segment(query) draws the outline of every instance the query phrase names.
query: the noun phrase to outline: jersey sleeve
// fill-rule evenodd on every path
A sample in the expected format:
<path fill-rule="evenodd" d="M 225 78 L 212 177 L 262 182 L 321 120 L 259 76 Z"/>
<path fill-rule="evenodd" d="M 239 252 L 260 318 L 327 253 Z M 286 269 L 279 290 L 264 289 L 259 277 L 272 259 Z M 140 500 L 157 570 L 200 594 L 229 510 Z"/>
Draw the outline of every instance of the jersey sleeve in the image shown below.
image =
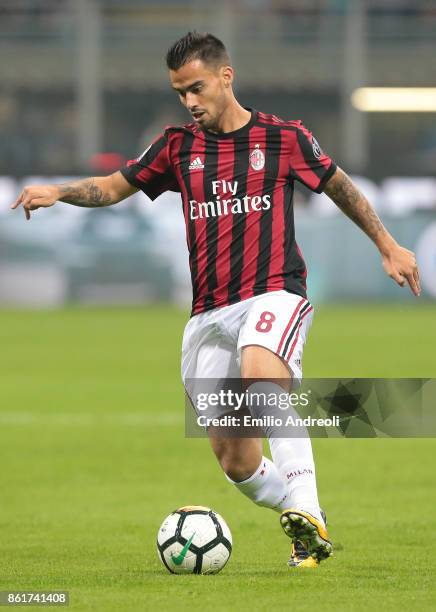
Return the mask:
<path fill-rule="evenodd" d="M 137 159 L 130 160 L 120 171 L 129 183 L 141 190 L 152 200 L 156 199 L 159 195 L 166 191 L 173 191 L 180 192 L 180 188 L 173 170 L 168 149 L 168 140 L 165 133 L 159 136 Z"/>
<path fill-rule="evenodd" d="M 297 127 L 295 134 L 295 139 L 290 157 L 290 174 L 292 178 L 299 181 L 316 193 L 321 193 L 324 189 L 327 182 L 336 170 L 337 166 L 329 156 L 323 151 L 315 138 L 309 130 L 299 121 Z"/>

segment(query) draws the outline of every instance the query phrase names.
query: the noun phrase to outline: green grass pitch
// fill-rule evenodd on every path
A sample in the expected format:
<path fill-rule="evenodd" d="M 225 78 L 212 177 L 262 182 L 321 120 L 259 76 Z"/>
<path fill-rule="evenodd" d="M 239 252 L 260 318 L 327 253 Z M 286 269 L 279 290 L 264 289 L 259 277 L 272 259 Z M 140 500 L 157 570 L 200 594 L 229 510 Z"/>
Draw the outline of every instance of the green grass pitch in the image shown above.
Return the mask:
<path fill-rule="evenodd" d="M 345 610 L 434 610 L 436 495 L 434 473 L 435 439 L 314 440 L 321 503 L 328 513 L 330 535 L 336 545 L 335 556 L 315 570 L 290 571 L 286 566 L 290 545 L 279 528 L 278 515 L 254 505 L 227 484 L 205 440 L 184 439 L 183 393 L 179 375 L 180 342 L 187 314 L 165 306 L 128 309 L 70 309 L 52 312 L 2 312 L 0 331 L 0 590 L 69 590 L 72 610 L 132 611 L 137 610 Z M 316 314 L 305 354 L 305 376 L 394 376 L 436 377 L 436 306 L 365 306 L 321 307 Z M 235 538 L 232 559 L 221 574 L 214 576 L 175 576 L 167 574 L 156 555 L 155 538 L 160 522 L 172 509 L 185 504 L 206 504 L 224 515 Z"/>

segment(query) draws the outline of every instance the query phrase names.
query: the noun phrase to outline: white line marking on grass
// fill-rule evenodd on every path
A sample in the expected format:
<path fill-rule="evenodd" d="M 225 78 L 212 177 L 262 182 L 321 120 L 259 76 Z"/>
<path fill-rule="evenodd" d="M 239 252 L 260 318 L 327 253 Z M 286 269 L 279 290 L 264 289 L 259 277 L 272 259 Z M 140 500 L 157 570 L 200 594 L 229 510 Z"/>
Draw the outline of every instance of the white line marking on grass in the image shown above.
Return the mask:
<path fill-rule="evenodd" d="M 34 413 L 18 411 L 16 412 L 0 412 L 0 426 L 76 426 L 107 425 L 144 426 L 148 427 L 157 426 L 175 426 L 184 423 L 184 413 L 160 412 L 156 414 L 152 413 L 141 413 L 137 412 L 131 413 L 126 412 L 101 414 L 95 413 Z"/>

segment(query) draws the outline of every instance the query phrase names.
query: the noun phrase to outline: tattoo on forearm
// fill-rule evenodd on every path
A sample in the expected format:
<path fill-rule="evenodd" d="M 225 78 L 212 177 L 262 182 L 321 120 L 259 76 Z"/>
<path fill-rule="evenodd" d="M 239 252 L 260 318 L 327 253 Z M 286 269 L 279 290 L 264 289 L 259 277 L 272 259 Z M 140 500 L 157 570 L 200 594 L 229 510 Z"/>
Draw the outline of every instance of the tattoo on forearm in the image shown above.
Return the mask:
<path fill-rule="evenodd" d="M 372 240 L 376 241 L 379 234 L 386 231 L 377 214 L 363 194 L 357 189 L 349 177 L 339 168 L 326 185 L 325 192 L 345 214 L 361 228 Z"/>
<path fill-rule="evenodd" d="M 109 195 L 109 194 L 103 192 L 101 188 L 96 185 L 94 178 L 81 180 L 70 184 L 63 184 L 59 185 L 61 195 L 60 199 L 64 202 L 72 204 L 81 207 L 87 207 L 91 208 L 96 207 L 102 207 L 107 206 L 113 203 Z"/>

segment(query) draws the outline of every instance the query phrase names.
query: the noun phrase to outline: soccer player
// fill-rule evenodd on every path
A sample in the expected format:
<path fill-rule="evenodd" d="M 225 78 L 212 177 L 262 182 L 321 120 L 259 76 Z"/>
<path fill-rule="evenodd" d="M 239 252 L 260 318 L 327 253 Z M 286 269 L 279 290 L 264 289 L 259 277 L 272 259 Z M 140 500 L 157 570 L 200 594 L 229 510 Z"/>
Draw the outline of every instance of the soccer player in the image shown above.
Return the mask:
<path fill-rule="evenodd" d="M 401 286 L 408 284 L 416 297 L 421 293 L 415 254 L 399 245 L 384 227 L 374 210 L 343 170 L 337 167 L 302 123 L 240 106 L 232 89 L 234 71 L 224 44 L 213 35 L 195 32 L 186 34 L 169 49 L 166 59 L 171 85 L 194 121 L 181 127 L 167 127 L 144 153 L 110 176 L 89 178 L 65 184 L 27 186 L 11 208 L 23 207 L 27 220 L 36 209 L 51 207 L 58 201 L 89 208 L 113 205 L 141 190 L 153 200 L 167 190 L 181 192 L 193 288 L 192 315 L 185 329 L 182 351 L 182 380 L 241 378 L 255 391 L 257 381 L 266 381 L 269 391 L 277 394 L 283 391 L 277 380 L 297 385 L 302 376 L 302 353 L 314 311 L 306 295 L 306 267 L 295 239 L 292 202 L 294 181 L 299 181 L 315 192 L 325 192 L 342 211 L 367 234 L 379 249 L 385 272 Z M 279 511 L 282 528 L 292 539 L 290 566 L 313 567 L 331 554 L 332 548 L 318 500 L 313 455 L 309 437 L 282 438 L 273 425 L 265 428 L 273 461 L 263 456 L 261 439 L 245 437 L 217 437 L 209 427 L 210 443 L 228 480 L 255 503 Z M 260 417 L 268 415 L 268 405 L 251 408 Z"/>

